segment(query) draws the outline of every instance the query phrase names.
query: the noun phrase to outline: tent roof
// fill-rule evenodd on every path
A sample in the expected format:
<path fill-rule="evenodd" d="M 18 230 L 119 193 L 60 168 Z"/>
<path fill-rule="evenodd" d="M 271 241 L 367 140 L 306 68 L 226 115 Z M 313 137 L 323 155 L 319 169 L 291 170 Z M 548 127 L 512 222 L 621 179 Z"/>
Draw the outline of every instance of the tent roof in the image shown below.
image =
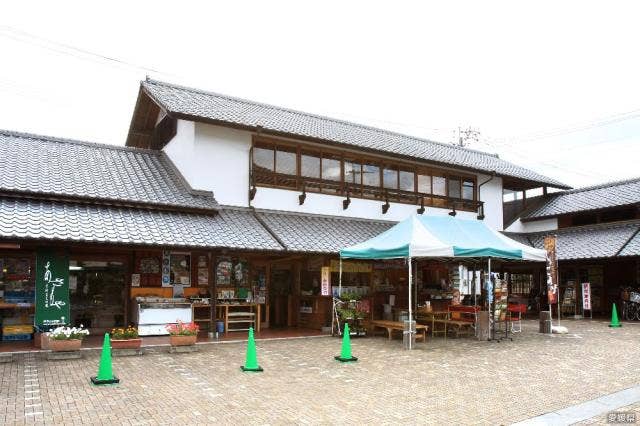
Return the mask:
<path fill-rule="evenodd" d="M 513 240 L 488 227 L 482 221 L 462 219 L 449 216 L 431 216 L 413 215 L 388 230 L 362 243 L 341 250 L 339 255 L 343 258 L 376 259 L 384 259 L 410 257 L 455 258 L 497 258 L 519 260 L 546 261 L 546 256 L 544 250 L 536 249 Z"/>

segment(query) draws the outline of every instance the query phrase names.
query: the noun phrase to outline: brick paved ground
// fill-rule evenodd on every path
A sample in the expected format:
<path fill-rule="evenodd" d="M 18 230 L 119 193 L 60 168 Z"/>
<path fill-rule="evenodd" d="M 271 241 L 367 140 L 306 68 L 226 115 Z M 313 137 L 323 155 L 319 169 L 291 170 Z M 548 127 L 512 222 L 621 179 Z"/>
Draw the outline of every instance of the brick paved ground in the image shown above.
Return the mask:
<path fill-rule="evenodd" d="M 537 323 L 525 323 L 525 332 L 512 342 L 488 343 L 466 338 L 430 340 L 413 351 L 403 351 L 399 339 L 389 342 L 384 338 L 353 339 L 353 352 L 361 360 L 353 364 L 340 364 L 332 359 L 340 350 L 340 340 L 326 337 L 283 341 L 258 341 L 258 354 L 264 373 L 241 373 L 239 367 L 244 361 L 245 344 L 231 343 L 202 346 L 200 353 L 168 354 L 160 348 L 141 357 L 114 358 L 114 370 L 123 382 L 116 387 L 92 387 L 88 377 L 96 374 L 99 356 L 98 352 L 87 352 L 83 360 L 47 361 L 42 354 L 19 355 L 12 363 L 0 364 L 0 424 L 46 423 L 159 424 L 211 423 L 226 424 L 410 423 L 505 424 L 538 415 L 636 385 L 640 368 L 640 325 L 629 324 L 621 329 L 610 329 L 601 321 L 566 322 L 572 334 L 565 336 L 546 336 L 537 334 Z M 590 423 L 605 422 L 606 418 L 601 416 Z"/>

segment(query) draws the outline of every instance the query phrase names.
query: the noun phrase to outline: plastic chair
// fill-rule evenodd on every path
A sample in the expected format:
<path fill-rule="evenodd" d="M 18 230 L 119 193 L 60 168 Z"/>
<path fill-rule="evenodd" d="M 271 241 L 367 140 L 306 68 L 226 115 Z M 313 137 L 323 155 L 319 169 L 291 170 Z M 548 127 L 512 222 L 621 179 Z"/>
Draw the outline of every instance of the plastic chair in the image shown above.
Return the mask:
<path fill-rule="evenodd" d="M 511 324 L 511 333 L 517 333 L 522 331 L 522 318 L 525 313 L 526 315 L 527 307 L 525 304 L 509 304 L 507 309 L 508 311 L 510 324 Z"/>

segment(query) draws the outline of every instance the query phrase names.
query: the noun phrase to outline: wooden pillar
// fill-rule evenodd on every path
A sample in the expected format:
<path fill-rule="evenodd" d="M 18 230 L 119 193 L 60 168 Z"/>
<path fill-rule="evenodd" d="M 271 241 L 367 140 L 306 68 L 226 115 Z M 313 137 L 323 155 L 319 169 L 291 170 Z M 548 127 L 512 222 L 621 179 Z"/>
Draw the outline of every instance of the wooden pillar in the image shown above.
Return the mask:
<path fill-rule="evenodd" d="M 209 266 L 209 278 L 210 304 L 210 331 L 215 332 L 216 328 L 216 311 L 217 295 L 216 278 L 215 274 L 216 270 L 216 257 L 213 253 L 209 252 L 208 254 Z"/>

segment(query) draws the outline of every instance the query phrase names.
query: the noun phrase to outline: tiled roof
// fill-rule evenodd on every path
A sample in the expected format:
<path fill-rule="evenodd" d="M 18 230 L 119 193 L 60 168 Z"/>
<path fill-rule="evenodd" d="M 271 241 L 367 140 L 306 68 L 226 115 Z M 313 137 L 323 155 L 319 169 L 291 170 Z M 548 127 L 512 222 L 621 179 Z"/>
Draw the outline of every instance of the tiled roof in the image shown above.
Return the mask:
<path fill-rule="evenodd" d="M 452 166 L 457 166 L 488 173 L 495 172 L 500 176 L 506 176 L 561 188 L 569 188 L 562 183 L 522 167 L 513 164 L 487 153 L 435 142 L 368 126 L 227 96 L 148 79 L 142 82 L 142 86 L 156 102 L 170 113 L 179 114 L 195 119 L 208 120 L 253 128 L 260 127 L 264 130 L 327 141 L 376 151 L 385 154 L 392 154 Z"/>
<path fill-rule="evenodd" d="M 637 232 L 619 254 L 621 256 L 640 256 L 640 232 Z M 640 231 L 640 227 L 639 230 Z"/>
<path fill-rule="evenodd" d="M 640 227 L 640 221 L 594 225 L 580 227 L 562 228 L 552 232 L 557 235 L 557 255 L 559 260 L 569 260 L 599 258 L 608 258 L 620 255 L 634 255 L 634 248 L 627 244 Z M 510 238 L 518 238 L 520 242 L 531 245 L 537 248 L 543 249 L 543 242 L 545 235 L 549 235 L 549 232 L 523 234 L 505 233 Z M 638 241 L 635 251 L 640 256 L 640 241 Z M 527 237 L 532 243 L 527 242 Z"/>
<path fill-rule="evenodd" d="M 107 201 L 200 209 L 215 209 L 217 204 L 211 192 L 193 191 L 184 180 L 171 161 L 162 152 L 75 141 L 0 130 L 0 191 L 23 192 Z"/>
<path fill-rule="evenodd" d="M 523 219 L 537 219 L 565 214 L 630 205 L 640 204 L 640 178 L 614 182 L 604 184 L 551 194 L 548 199 L 537 206 L 522 216 Z"/>
<path fill-rule="evenodd" d="M 377 235 L 393 226 L 394 222 L 375 221 L 349 218 L 261 211 L 257 214 L 265 224 L 290 251 L 303 252 L 336 253 L 341 249 L 364 241 Z"/>
<path fill-rule="evenodd" d="M 173 212 L 164 212 L 145 209 L 58 202 L 33 199 L 22 199 L 4 197 L 0 199 L 0 238 L 56 240 L 83 242 L 175 247 L 206 248 L 223 248 L 253 250 L 282 250 L 281 246 L 256 219 L 250 211 L 244 210 L 221 209 L 218 214 L 214 215 Z"/>

